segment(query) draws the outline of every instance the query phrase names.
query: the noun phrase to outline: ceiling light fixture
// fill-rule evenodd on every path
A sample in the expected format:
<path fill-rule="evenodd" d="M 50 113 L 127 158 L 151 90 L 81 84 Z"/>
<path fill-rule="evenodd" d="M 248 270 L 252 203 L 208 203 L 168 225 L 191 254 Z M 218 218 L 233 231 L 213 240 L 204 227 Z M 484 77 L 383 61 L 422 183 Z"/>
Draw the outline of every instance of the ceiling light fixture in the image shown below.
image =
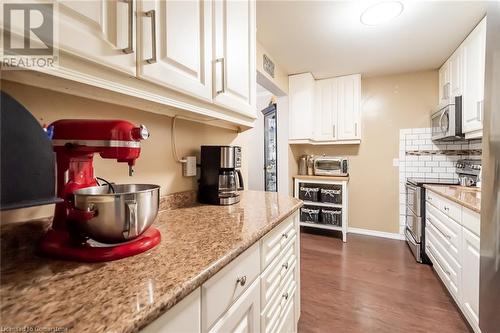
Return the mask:
<path fill-rule="evenodd" d="M 384 1 L 375 4 L 369 7 L 361 14 L 360 19 L 361 23 L 369 26 L 373 26 L 382 24 L 387 22 L 399 16 L 402 12 L 404 8 L 402 2 L 398 1 Z"/>

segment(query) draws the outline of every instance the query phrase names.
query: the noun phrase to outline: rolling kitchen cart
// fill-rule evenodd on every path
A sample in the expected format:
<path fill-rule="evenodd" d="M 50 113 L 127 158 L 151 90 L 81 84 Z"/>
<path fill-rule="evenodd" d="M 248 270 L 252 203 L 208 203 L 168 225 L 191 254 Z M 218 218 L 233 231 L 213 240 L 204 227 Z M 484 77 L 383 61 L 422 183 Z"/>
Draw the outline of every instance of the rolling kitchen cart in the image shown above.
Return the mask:
<path fill-rule="evenodd" d="M 348 226 L 348 195 L 347 184 L 350 177 L 332 176 L 316 176 L 298 175 L 294 177 L 294 197 L 303 200 L 304 205 L 300 210 L 300 225 L 310 227 L 331 230 L 342 231 L 342 242 L 346 242 Z"/>

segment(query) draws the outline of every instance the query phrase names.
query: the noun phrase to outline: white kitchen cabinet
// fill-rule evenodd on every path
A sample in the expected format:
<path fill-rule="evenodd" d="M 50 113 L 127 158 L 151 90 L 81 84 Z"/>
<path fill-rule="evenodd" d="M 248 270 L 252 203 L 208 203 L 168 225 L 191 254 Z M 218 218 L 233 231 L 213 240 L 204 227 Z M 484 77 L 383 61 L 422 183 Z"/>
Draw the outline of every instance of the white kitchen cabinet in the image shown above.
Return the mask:
<path fill-rule="evenodd" d="M 289 140 L 310 140 L 314 135 L 314 122 L 315 112 L 314 108 L 315 92 L 315 81 L 311 73 L 303 73 L 289 76 Z"/>
<path fill-rule="evenodd" d="M 450 80 L 451 77 L 450 72 L 450 62 L 448 59 L 439 70 L 438 74 L 439 78 L 439 105 L 442 106 L 449 104 L 450 100 L 451 83 Z"/>
<path fill-rule="evenodd" d="M 290 120 L 290 143 L 328 144 L 359 143 L 361 138 L 360 117 L 361 81 L 361 76 L 358 74 L 315 81 L 310 73 L 289 76 Z"/>
<path fill-rule="evenodd" d="M 486 22 L 486 18 L 484 18 L 466 39 L 463 43 L 464 71 L 463 111 L 462 126 L 466 138 L 475 138 L 482 137 L 482 128 L 484 100 L 485 56 Z"/>
<path fill-rule="evenodd" d="M 255 58 L 256 54 L 255 1 L 216 1 L 212 0 L 174 1 L 152 0 L 56 0 L 58 13 L 56 20 L 58 27 L 59 56 L 57 66 L 36 68 L 32 71 L 10 71 L 2 75 L 3 79 L 74 95 L 170 116 L 184 116 L 192 120 L 240 131 L 253 127 L 256 116 L 255 107 L 256 73 Z M 23 34 L 22 20 L 17 20 L 12 27 L 12 37 L 22 43 Z"/>
<path fill-rule="evenodd" d="M 479 282 L 480 260 L 480 239 L 479 235 L 480 225 L 480 215 L 463 206 L 456 204 L 436 193 L 426 190 L 426 227 L 425 231 L 426 241 L 426 252 L 431 261 L 436 272 L 443 282 L 474 331 L 480 333 L 479 324 Z"/>
<path fill-rule="evenodd" d="M 141 333 L 194 333 L 201 332 L 201 297 L 200 288 L 198 288 L 168 311 L 150 324 L 141 330 Z"/>
<path fill-rule="evenodd" d="M 361 84 L 361 76 L 358 74 L 336 78 L 337 82 L 337 111 L 335 112 L 338 116 L 337 120 L 338 134 L 338 140 L 358 140 L 361 138 L 360 117 Z"/>
<path fill-rule="evenodd" d="M 260 281 L 256 280 L 248 289 L 222 317 L 214 326 L 210 331 L 210 333 L 225 333 L 229 332 L 248 333 L 260 332 L 260 286 Z"/>
<path fill-rule="evenodd" d="M 300 315 L 300 259 L 298 212 L 294 213 L 272 229 L 261 239 L 238 256 L 194 291 L 142 330 L 141 333 L 186 333 L 269 332 L 295 332 Z"/>
<path fill-rule="evenodd" d="M 452 55 L 449 61 L 450 83 L 450 102 L 454 103 L 454 98 L 463 94 L 463 71 L 464 65 L 463 60 L 463 47 L 459 47 Z"/>
<path fill-rule="evenodd" d="M 213 36 L 214 40 L 213 59 L 213 91 L 215 103 L 236 111 L 248 114 L 255 114 L 256 98 L 256 1 L 250 0 L 234 1 L 226 0 L 213 1 Z"/>
<path fill-rule="evenodd" d="M 338 133 L 337 121 L 338 119 L 338 80 L 333 78 L 316 81 L 315 90 L 315 126 L 316 130 L 315 135 L 315 139 L 321 141 L 336 140 Z"/>
<path fill-rule="evenodd" d="M 141 17 L 139 30 L 140 42 L 140 60 L 138 64 L 138 76 L 142 79 L 187 93 L 211 101 L 212 97 L 212 37 L 211 32 L 212 20 L 211 1 L 195 0 L 197 1 L 140 1 L 138 5 Z"/>
<path fill-rule="evenodd" d="M 461 290 L 462 306 L 465 315 L 476 332 L 479 332 L 478 328 L 479 322 L 479 284 L 480 262 L 480 238 L 464 227 L 462 235 L 462 286 Z"/>
<path fill-rule="evenodd" d="M 136 1 L 117 1 L 97 0 L 93 1 L 77 0 L 57 0 L 58 7 L 59 33 L 58 44 L 61 51 L 69 53 L 83 59 L 136 76 L 136 22 L 135 9 Z"/>

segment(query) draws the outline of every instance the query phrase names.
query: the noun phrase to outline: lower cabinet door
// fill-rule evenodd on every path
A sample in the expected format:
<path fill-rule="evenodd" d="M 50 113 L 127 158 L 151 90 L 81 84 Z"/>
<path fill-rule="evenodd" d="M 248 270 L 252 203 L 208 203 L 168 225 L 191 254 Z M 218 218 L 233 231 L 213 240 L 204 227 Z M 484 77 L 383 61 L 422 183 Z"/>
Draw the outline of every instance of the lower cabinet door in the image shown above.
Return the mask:
<path fill-rule="evenodd" d="M 296 309 L 295 300 L 295 294 L 293 294 L 289 301 L 284 308 L 280 324 L 278 328 L 277 332 L 282 333 L 295 333 L 296 331 L 296 325 L 297 321 L 295 318 L 295 307 Z"/>
<path fill-rule="evenodd" d="M 230 332 L 239 333 L 247 333 L 260 332 L 260 281 L 258 278 L 242 295 L 219 320 L 210 331 L 210 333 L 226 333 Z"/>
<path fill-rule="evenodd" d="M 169 310 L 164 314 L 140 331 L 140 333 L 196 333 L 201 332 L 201 295 L 200 288 L 198 288 Z"/>
<path fill-rule="evenodd" d="M 479 332 L 478 327 L 479 317 L 478 319 L 479 285 L 480 257 L 480 241 L 479 237 L 475 235 L 463 227 L 462 240 L 462 294 L 461 292 L 463 312 L 476 332 Z"/>

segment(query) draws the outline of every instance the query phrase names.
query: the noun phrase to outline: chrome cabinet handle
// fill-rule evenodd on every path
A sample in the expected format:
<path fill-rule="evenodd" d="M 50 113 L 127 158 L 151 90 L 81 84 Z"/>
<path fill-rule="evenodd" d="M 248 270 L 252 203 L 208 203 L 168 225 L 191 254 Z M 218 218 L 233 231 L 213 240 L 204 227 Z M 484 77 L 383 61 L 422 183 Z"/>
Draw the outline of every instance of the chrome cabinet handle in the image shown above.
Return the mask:
<path fill-rule="evenodd" d="M 286 299 L 284 300 L 287 300 L 289 296 L 288 292 L 284 292 L 286 293 L 282 294 L 282 297 Z"/>
<path fill-rule="evenodd" d="M 288 235 L 285 233 L 283 233 L 282 236 L 283 237 L 286 239 L 288 238 Z"/>
<path fill-rule="evenodd" d="M 225 92 L 225 58 L 221 57 L 223 58 L 218 58 L 215 60 L 215 64 L 216 66 L 219 62 L 221 65 L 221 76 L 222 85 L 220 90 L 216 90 L 216 95 L 218 95 Z"/>
<path fill-rule="evenodd" d="M 359 135 L 357 134 L 358 132 L 358 125 L 359 124 L 355 123 L 355 136 Z"/>
<path fill-rule="evenodd" d="M 336 133 L 335 128 L 336 130 L 335 125 L 334 123 L 333 128 L 333 135 L 332 135 L 334 139 L 336 137 Z"/>
<path fill-rule="evenodd" d="M 241 285 L 239 286 L 243 286 L 245 285 L 247 280 L 247 276 L 245 274 L 244 276 L 238 277 L 236 283 L 239 284 Z"/>
<path fill-rule="evenodd" d="M 129 54 L 134 52 L 133 42 L 134 21 L 134 0 L 121 0 L 128 4 L 128 45 L 126 48 L 122 49 L 122 53 Z"/>
<path fill-rule="evenodd" d="M 449 207 L 445 206 L 444 205 L 444 210 L 447 211 L 449 211 Z"/>
<path fill-rule="evenodd" d="M 476 110 L 477 114 L 476 117 L 478 121 L 481 121 L 482 119 L 483 110 L 484 104 L 484 100 L 481 100 L 476 102 Z"/>
<path fill-rule="evenodd" d="M 144 15 L 151 18 L 151 23 L 152 43 L 152 57 L 146 60 L 147 63 L 152 64 L 157 62 L 156 47 L 156 14 L 155 10 L 150 10 L 144 13 L 146 14 Z"/>
<path fill-rule="evenodd" d="M 282 265 L 282 267 L 286 269 L 284 270 L 287 270 L 289 266 L 288 263 L 288 262 Z"/>

